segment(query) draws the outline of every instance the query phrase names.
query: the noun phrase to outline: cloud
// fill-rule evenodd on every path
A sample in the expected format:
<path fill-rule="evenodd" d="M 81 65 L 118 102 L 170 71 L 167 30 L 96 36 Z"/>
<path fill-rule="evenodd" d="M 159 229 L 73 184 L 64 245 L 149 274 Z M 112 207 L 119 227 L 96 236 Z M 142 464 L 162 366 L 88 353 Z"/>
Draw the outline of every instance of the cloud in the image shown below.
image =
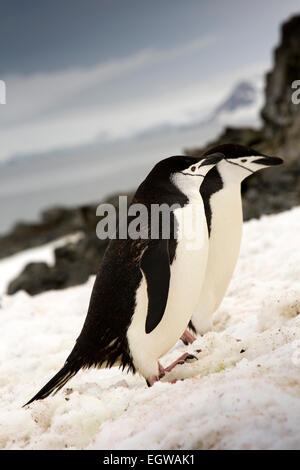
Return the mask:
<path fill-rule="evenodd" d="M 221 99 L 228 92 L 234 81 L 262 71 L 265 64 L 254 64 L 244 69 L 240 69 L 209 80 L 199 80 L 198 75 L 187 85 L 171 81 L 172 71 L 180 66 L 181 60 L 198 58 L 197 53 L 215 43 L 215 39 L 206 37 L 173 49 L 139 51 L 133 56 L 84 69 L 67 70 L 49 74 L 38 74 L 31 76 L 22 76 L 6 77 L 7 87 L 7 104 L 1 108 L 0 123 L 2 127 L 1 150 L 0 159 L 7 159 L 14 155 L 43 152 L 85 144 L 100 140 L 112 140 L 125 137 L 129 137 L 154 126 L 167 123 L 175 124 L 187 123 L 198 113 L 205 113 Z M 104 94 L 107 89 L 111 94 L 111 84 L 114 79 L 113 91 L 122 86 L 126 76 L 132 81 L 133 94 L 128 97 L 125 90 L 120 100 L 115 101 L 112 96 L 104 103 L 93 98 L 95 91 L 100 89 Z M 149 78 L 149 68 L 156 81 L 162 80 L 161 67 L 166 64 L 171 71 L 165 78 L 166 86 L 163 92 L 154 92 L 148 82 L 140 96 L 134 94 L 135 86 L 142 87 L 144 77 Z M 90 95 L 89 106 L 79 102 L 79 96 L 84 92 Z"/>
<path fill-rule="evenodd" d="M 92 67 L 64 70 L 52 73 L 42 73 L 26 76 L 10 76 L 4 77 L 8 87 L 8 105 L 0 120 L 3 125 L 10 125 L 35 116 L 58 107 L 63 107 L 64 103 L 81 92 L 90 88 L 96 85 L 100 86 L 116 78 L 120 78 L 128 74 L 139 70 L 144 67 L 149 66 L 163 62 L 175 60 L 187 55 L 197 52 L 213 43 L 215 39 L 211 37 L 206 37 L 186 44 L 181 47 L 161 50 L 149 49 L 141 51 L 131 56 L 98 64 Z"/>

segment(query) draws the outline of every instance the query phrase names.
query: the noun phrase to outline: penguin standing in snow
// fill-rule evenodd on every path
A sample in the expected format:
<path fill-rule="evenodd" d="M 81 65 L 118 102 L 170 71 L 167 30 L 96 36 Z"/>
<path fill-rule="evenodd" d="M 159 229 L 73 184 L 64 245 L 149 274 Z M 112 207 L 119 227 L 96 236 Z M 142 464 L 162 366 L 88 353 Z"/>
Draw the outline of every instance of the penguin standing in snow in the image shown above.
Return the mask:
<path fill-rule="evenodd" d="M 180 156 L 170 157 L 158 163 L 137 190 L 132 204 L 142 204 L 151 213 L 152 206 L 166 204 L 170 209 L 170 235 L 164 238 L 160 229 L 158 238 L 144 237 L 111 240 L 105 254 L 93 288 L 88 311 L 84 325 L 73 349 L 62 368 L 27 404 L 46 397 L 62 388 L 80 369 L 118 366 L 143 375 L 149 386 L 160 379 L 164 374 L 190 356 L 186 353 L 164 370 L 158 359 L 175 345 L 187 327 L 199 299 L 199 285 L 204 280 L 208 251 L 208 233 L 203 202 L 199 189 L 207 172 L 224 157 L 221 155 L 207 155 L 205 159 L 198 160 L 192 157 Z M 195 235 L 197 246 L 193 249 L 190 231 L 185 230 L 184 224 L 195 218 L 199 221 Z"/>
<path fill-rule="evenodd" d="M 224 156 L 219 163 L 207 174 L 200 189 L 205 209 L 209 235 L 209 252 L 204 282 L 200 279 L 199 287 L 201 291 L 199 302 L 190 322 L 190 327 L 195 333 L 203 334 L 211 328 L 212 316 L 219 306 L 224 297 L 234 271 L 237 262 L 241 241 L 243 221 L 241 190 L 241 182 L 246 178 L 258 170 L 283 163 L 282 159 L 265 155 L 251 148 L 240 145 L 230 144 L 223 144 L 210 149 L 203 157 L 211 153 L 217 153 Z M 186 344 L 193 342 L 194 336 L 187 330 L 181 338 Z"/>

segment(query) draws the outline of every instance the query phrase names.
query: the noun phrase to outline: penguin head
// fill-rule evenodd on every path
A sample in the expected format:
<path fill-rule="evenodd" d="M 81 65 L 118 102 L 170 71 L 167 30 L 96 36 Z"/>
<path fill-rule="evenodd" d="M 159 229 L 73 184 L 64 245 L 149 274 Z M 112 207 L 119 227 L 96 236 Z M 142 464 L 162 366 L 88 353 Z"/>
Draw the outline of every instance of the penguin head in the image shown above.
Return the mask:
<path fill-rule="evenodd" d="M 203 181 L 205 176 L 220 160 L 224 158 L 223 154 L 218 154 L 210 155 L 206 158 L 196 158 L 188 156 L 173 156 L 160 161 L 154 167 L 140 186 L 136 194 L 136 198 L 151 200 L 158 199 L 160 200 L 164 198 L 164 195 L 179 191 L 188 197 L 195 193 L 199 194 L 199 189 Z"/>
<path fill-rule="evenodd" d="M 197 158 L 189 156 L 174 156 L 164 159 L 157 163 L 149 174 L 147 179 L 153 179 L 157 180 L 170 179 L 173 175 L 178 174 L 182 174 L 188 176 L 200 176 L 204 177 L 209 170 L 214 166 L 222 159 L 224 158 L 224 155 L 220 153 L 211 155 L 209 155 L 206 157 Z"/>
<path fill-rule="evenodd" d="M 192 157 L 185 157 L 190 164 L 185 168 L 181 170 L 177 169 L 171 172 L 170 177 L 171 182 L 177 187 L 186 195 L 190 197 L 193 193 L 198 195 L 200 187 L 207 173 L 219 162 L 224 158 L 224 155 L 220 153 L 215 153 L 208 156 L 204 159 L 196 159 Z"/>
<path fill-rule="evenodd" d="M 223 178 L 232 181 L 241 181 L 257 171 L 268 167 L 282 164 L 283 160 L 280 158 L 266 155 L 253 149 L 252 148 L 236 144 L 224 144 L 213 148 L 204 154 L 203 157 L 206 158 L 212 153 L 219 153 L 223 154 L 223 158 L 217 166 L 218 170 Z"/>
<path fill-rule="evenodd" d="M 192 158 L 193 163 L 187 168 L 180 173 L 185 174 L 183 175 L 198 176 L 204 178 L 207 173 L 218 163 L 224 158 L 223 154 L 219 152 L 217 153 L 210 154 L 206 157 L 203 159 L 196 159 L 192 157 L 188 157 L 188 158 Z"/>

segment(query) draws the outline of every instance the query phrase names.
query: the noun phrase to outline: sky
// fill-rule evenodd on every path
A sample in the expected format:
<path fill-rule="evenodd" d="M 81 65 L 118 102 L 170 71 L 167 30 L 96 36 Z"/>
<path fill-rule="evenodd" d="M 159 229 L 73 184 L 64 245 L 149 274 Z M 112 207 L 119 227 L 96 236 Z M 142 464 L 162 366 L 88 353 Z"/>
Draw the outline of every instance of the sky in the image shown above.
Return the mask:
<path fill-rule="evenodd" d="M 41 154 L 45 152 L 99 142 L 108 142 L 132 136 L 156 126 L 187 123 L 200 118 L 222 99 L 234 84 L 243 79 L 260 76 L 271 66 L 273 49 L 279 39 L 279 24 L 300 9 L 298 0 L 253 0 L 249 2 L 238 0 L 188 0 L 184 2 L 177 0 L 150 1 L 142 0 L 27 0 L 1 0 L 0 23 L 0 79 L 6 82 L 6 105 L 0 105 L 0 162 L 18 155 Z"/>

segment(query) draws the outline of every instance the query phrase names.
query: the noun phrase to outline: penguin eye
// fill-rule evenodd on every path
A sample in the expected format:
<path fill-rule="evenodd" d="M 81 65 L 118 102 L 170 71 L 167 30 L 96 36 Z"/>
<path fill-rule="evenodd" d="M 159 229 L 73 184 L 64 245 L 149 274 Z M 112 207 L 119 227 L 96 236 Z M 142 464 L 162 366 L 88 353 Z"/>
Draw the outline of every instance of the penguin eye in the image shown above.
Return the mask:
<path fill-rule="evenodd" d="M 192 165 L 191 170 L 193 173 L 196 169 L 196 167 L 194 166 L 193 167 Z"/>
<path fill-rule="evenodd" d="M 247 159 L 242 159 L 241 162 L 247 162 Z"/>

